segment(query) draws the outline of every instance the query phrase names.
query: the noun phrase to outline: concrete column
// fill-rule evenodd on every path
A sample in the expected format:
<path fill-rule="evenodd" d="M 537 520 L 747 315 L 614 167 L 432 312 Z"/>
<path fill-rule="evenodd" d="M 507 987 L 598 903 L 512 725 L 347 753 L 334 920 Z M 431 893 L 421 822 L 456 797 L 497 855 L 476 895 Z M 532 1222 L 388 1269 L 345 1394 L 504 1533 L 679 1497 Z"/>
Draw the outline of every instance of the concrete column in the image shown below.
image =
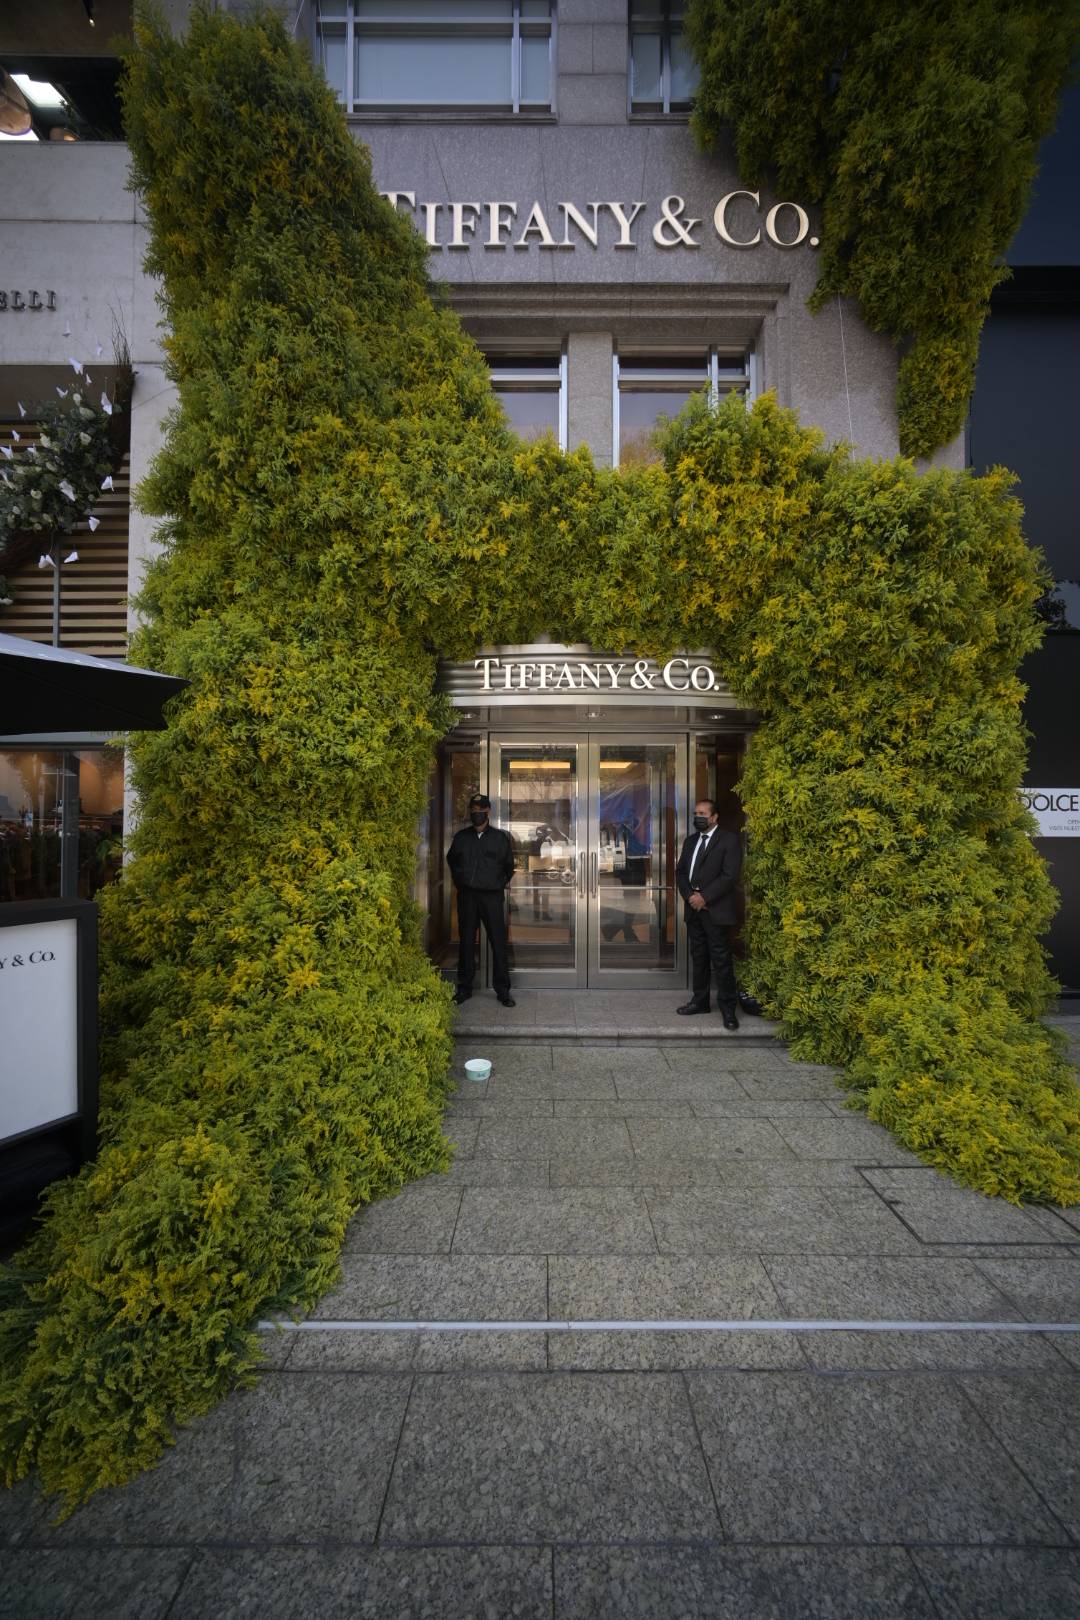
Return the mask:
<path fill-rule="evenodd" d="M 610 466 L 612 461 L 613 408 L 612 385 L 613 338 L 610 333 L 572 333 L 568 337 L 567 362 L 567 381 L 568 449 L 584 444 L 588 447 L 598 465 Z"/>

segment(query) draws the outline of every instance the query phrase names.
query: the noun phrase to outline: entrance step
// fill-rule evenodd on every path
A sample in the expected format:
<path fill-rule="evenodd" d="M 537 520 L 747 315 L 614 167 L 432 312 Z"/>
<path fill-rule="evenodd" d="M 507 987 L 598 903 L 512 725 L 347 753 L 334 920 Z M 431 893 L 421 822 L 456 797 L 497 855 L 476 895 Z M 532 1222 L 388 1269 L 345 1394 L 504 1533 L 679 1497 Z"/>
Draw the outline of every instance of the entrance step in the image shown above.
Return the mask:
<path fill-rule="evenodd" d="M 779 1025 L 766 1019 L 739 1014 L 739 1031 L 725 1031 L 719 1011 L 692 1017 L 677 1015 L 680 991 L 546 991 L 514 990 L 515 1008 L 503 1008 L 491 991 L 478 992 L 458 1009 L 455 1031 L 456 1040 L 519 1045 L 574 1045 L 594 1042 L 656 1044 L 678 1042 L 696 1046 L 726 1043 L 738 1047 L 778 1045 Z"/>

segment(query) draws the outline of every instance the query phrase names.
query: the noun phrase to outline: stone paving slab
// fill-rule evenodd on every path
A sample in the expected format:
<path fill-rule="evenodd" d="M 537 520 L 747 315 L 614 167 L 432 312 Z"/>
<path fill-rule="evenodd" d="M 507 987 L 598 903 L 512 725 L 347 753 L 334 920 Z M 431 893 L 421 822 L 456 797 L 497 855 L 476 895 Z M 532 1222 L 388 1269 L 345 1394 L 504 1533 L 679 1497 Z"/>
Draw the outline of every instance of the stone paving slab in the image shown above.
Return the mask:
<path fill-rule="evenodd" d="M 539 1071 L 533 1075 L 514 1074 L 507 1076 L 495 1071 L 488 1083 L 488 1097 L 495 1102 L 522 1098 L 581 1099 L 615 1099 L 618 1094 L 615 1089 L 614 1072 L 605 1068 L 589 1069 L 574 1073 L 553 1071 L 549 1074 Z"/>
<path fill-rule="evenodd" d="M 634 1152 L 672 1158 L 697 1158 L 785 1160 L 794 1156 L 774 1126 L 767 1120 L 667 1120 L 634 1118 L 627 1123 Z"/>
<path fill-rule="evenodd" d="M 466 1255 L 442 1256 L 412 1255 L 406 1256 L 368 1255 L 352 1251 L 343 1258 L 343 1281 L 320 1301 L 308 1320 L 457 1320 L 490 1321 L 539 1319 L 547 1315 L 548 1269 L 543 1256 L 502 1256 L 495 1258 Z"/>
<path fill-rule="evenodd" d="M 1054 1515 L 1074 1538 L 1080 1536 L 1080 1464 L 1076 1442 L 1080 1431 L 1080 1379 L 1067 1371 L 1059 1376 L 1046 1376 L 1034 1381 L 985 1376 L 964 1378 L 962 1388 L 990 1430 L 1045 1499 L 1052 1502 Z"/>
<path fill-rule="evenodd" d="M 725 1527 L 734 1540 L 811 1543 L 1037 1543 L 1060 1546 L 1066 1539 L 1061 1524 L 998 1439 L 977 1426 L 963 1387 L 945 1377 L 890 1375 L 833 1378 L 808 1373 L 688 1374 L 688 1387 Z M 1053 1463 L 1043 1471 L 1048 1486 L 1056 1472 Z"/>
<path fill-rule="evenodd" d="M 344 1330 L 294 1334 L 296 1342 L 288 1363 L 289 1371 L 316 1373 L 339 1372 L 366 1373 L 427 1371 L 453 1373 L 483 1371 L 545 1371 L 549 1364 L 545 1334 L 532 1332 L 428 1331 L 418 1330 L 381 1334 Z"/>
<path fill-rule="evenodd" d="M 550 1161 L 550 1186 L 614 1186 L 676 1190 L 697 1187 L 732 1189 L 801 1186 L 847 1186 L 866 1190 L 858 1169 L 832 1161 L 762 1160 L 749 1160 L 691 1157 L 671 1159 L 659 1154 L 643 1152 L 595 1158 L 583 1154 Z"/>
<path fill-rule="evenodd" d="M 719 1070 L 684 1074 L 657 1072 L 639 1076 L 619 1075 L 615 1083 L 619 1100 L 685 1100 L 690 1102 L 723 1100 L 744 1101 L 747 1096 L 746 1088 L 729 1071 Z"/>
<path fill-rule="evenodd" d="M 776 1620 L 940 1620 L 917 1570 L 905 1552 L 897 1548 L 846 1549 L 735 1547 L 683 1548 L 587 1547 L 555 1550 L 555 1612 L 561 1620 L 647 1620 Z"/>
<path fill-rule="evenodd" d="M 842 1332 L 799 1333 L 797 1339 L 807 1365 L 824 1372 L 915 1370 L 961 1372 L 995 1371 L 1062 1372 L 1067 1369 L 1055 1346 L 1044 1335 L 936 1333 L 871 1333 L 846 1330 Z"/>
<path fill-rule="evenodd" d="M 866 1179 L 904 1222 L 924 1242 L 949 1242 L 1024 1243 L 1028 1245 L 1065 1243 L 1071 1239 L 1070 1229 L 1050 1212 L 1033 1208 L 1021 1208 L 957 1185 L 932 1168 L 870 1169 L 865 1172 Z"/>
<path fill-rule="evenodd" d="M 1067 1620 L 1080 1614 L 1080 1550 L 951 1548 L 947 1549 L 914 1549 L 910 1556 L 942 1620 L 1034 1620 Z"/>
<path fill-rule="evenodd" d="M 742 1319 L 774 1319 L 781 1314 L 777 1295 L 761 1262 L 755 1259 L 637 1259 L 554 1256 L 549 1260 L 549 1316 L 573 1320 Z M 581 1369 L 654 1369 L 725 1366 L 798 1367 L 805 1365 L 794 1333 L 752 1334 L 676 1331 L 662 1334 L 628 1332 L 560 1334 L 549 1337 L 549 1362 L 554 1367 Z"/>
<path fill-rule="evenodd" d="M 1018 1311 L 1028 1320 L 1080 1322 L 1080 1256 L 1069 1252 L 1032 1259 L 978 1259 L 977 1268 L 999 1292 L 1015 1303 Z"/>
<path fill-rule="evenodd" d="M 527 1095 L 501 1097 L 489 1095 L 486 1086 L 484 1096 L 473 1097 L 467 1094 L 456 1096 L 452 1101 L 447 1111 L 447 1119 L 456 1121 L 460 1118 L 510 1120 L 523 1120 L 535 1118 L 555 1118 L 555 1099 L 548 1097 L 531 1097 Z M 600 1101 L 580 1106 L 594 1106 L 602 1108 L 611 1105 Z"/>
<path fill-rule="evenodd" d="M 686 1105 L 694 1117 L 702 1119 L 717 1118 L 747 1119 L 765 1118 L 777 1121 L 791 1119 L 804 1120 L 831 1120 L 836 1117 L 830 1110 L 830 1104 L 820 1099 L 785 1099 L 760 1101 L 745 1097 L 693 1099 Z"/>
<path fill-rule="evenodd" d="M 684 1381 L 677 1375 L 657 1373 L 648 1376 L 609 1374 L 416 1379 L 383 1518 L 382 1539 L 387 1542 L 445 1539 L 482 1543 L 603 1540 L 678 1541 L 708 1539 L 719 1534 L 717 1510 L 691 1415 Z"/>
<path fill-rule="evenodd" d="M 554 1104 L 555 1118 L 570 1119 L 604 1118 L 689 1119 L 693 1117 L 691 1104 L 684 1100 L 658 1098 L 648 1099 L 557 1099 Z"/>
<path fill-rule="evenodd" d="M 549 1162 L 546 1156 L 534 1158 L 509 1158 L 505 1159 L 473 1158 L 455 1160 L 445 1178 L 440 1175 L 427 1178 L 433 1184 L 449 1181 L 457 1186 L 547 1188 L 549 1184 Z"/>
<path fill-rule="evenodd" d="M 299 1548 L 244 1549 L 202 1552 L 192 1563 L 169 1620 L 206 1620 L 210 1616 L 251 1616 L 253 1620 L 422 1620 L 477 1620 L 478 1616 L 513 1616 L 517 1620 L 551 1620 L 552 1557 L 548 1549 L 443 1547 L 411 1549 Z"/>
<path fill-rule="evenodd" d="M 661 1254 L 887 1254 L 917 1251 L 917 1241 L 873 1194 L 858 1188 L 804 1187 L 758 1188 L 751 1199 L 736 1189 L 647 1193 L 647 1201 Z"/>
<path fill-rule="evenodd" d="M 802 1158 L 832 1159 L 865 1165 L 913 1166 L 921 1168 L 923 1163 L 916 1156 L 899 1145 L 893 1135 L 883 1127 L 864 1118 L 777 1122 L 777 1128 L 780 1135 L 796 1155 Z"/>
<path fill-rule="evenodd" d="M 112 1548 L 46 1549 L 36 1548 L 0 1552 L 0 1620 L 111 1620 L 162 1620 L 178 1612 L 174 1602 L 193 1559 L 189 1549 Z"/>
<path fill-rule="evenodd" d="M 822 1319 L 940 1321 L 1000 1321 L 1023 1320 L 1022 1311 L 992 1282 L 986 1271 L 970 1261 L 946 1258 L 879 1256 L 873 1258 L 800 1255 L 796 1257 L 770 1257 L 766 1270 L 785 1316 Z"/>
<path fill-rule="evenodd" d="M 454 1243 L 454 1254 L 541 1254 L 560 1253 L 625 1254 L 656 1253 L 656 1242 L 643 1195 L 622 1189 L 503 1190 L 471 1187 L 465 1190 Z"/>
<path fill-rule="evenodd" d="M 412 1184 L 392 1198 L 381 1200 L 362 1209 L 348 1227 L 345 1250 L 371 1253 L 449 1253 L 463 1195 L 461 1187 L 448 1184 L 446 1178 L 440 1176 Z"/>
<path fill-rule="evenodd" d="M 535 1119 L 502 1122 L 486 1119 L 480 1122 L 476 1153 L 478 1157 L 499 1158 L 515 1157 L 524 1147 L 531 1153 L 553 1156 L 568 1154 L 580 1147 L 584 1134 L 591 1148 L 599 1155 L 614 1154 L 631 1151 L 631 1142 L 626 1123 L 621 1119 L 590 1119 L 586 1125 L 574 1119 Z"/>

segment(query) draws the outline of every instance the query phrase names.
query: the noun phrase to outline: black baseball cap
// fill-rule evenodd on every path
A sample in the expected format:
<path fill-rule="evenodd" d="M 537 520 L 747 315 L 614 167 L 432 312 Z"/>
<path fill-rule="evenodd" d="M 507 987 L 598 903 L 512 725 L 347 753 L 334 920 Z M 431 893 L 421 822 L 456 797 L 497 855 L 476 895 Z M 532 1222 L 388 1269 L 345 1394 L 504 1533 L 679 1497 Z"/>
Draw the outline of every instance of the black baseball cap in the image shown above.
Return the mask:
<path fill-rule="evenodd" d="M 471 798 L 469 802 L 470 808 L 474 806 L 485 808 L 490 808 L 491 804 L 490 798 L 486 794 L 476 793 Z"/>

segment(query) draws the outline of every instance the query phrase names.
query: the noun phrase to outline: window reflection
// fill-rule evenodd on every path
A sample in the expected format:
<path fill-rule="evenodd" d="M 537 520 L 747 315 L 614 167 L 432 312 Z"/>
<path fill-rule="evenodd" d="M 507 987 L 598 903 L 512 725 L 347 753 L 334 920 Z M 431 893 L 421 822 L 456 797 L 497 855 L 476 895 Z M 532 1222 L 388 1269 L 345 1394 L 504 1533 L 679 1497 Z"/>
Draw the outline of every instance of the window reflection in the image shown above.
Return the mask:
<path fill-rule="evenodd" d="M 489 351 L 487 355 L 493 389 L 514 432 L 523 439 L 532 440 L 550 433 L 564 448 L 563 407 L 563 389 L 564 371 L 561 354 L 518 354 Z"/>
<path fill-rule="evenodd" d="M 0 753 L 0 901 L 60 898 L 91 898 L 120 872 L 123 813 L 123 763 L 120 749 L 99 747 L 62 751 L 15 749 Z"/>
<path fill-rule="evenodd" d="M 513 112 L 550 109 L 552 97 L 552 20 L 550 0 L 319 0 L 316 25 L 318 52 L 328 82 L 348 110 L 361 112 L 367 109 L 485 107 Z"/>
<path fill-rule="evenodd" d="M 657 429 L 666 420 L 678 414 L 694 393 L 706 392 L 715 401 L 728 392 L 749 392 L 749 357 L 744 353 L 725 354 L 713 347 L 692 351 L 623 351 L 616 356 L 615 451 L 617 464 L 624 467 L 658 461 L 661 457 L 655 441 Z"/>
<path fill-rule="evenodd" d="M 634 112 L 661 114 L 689 112 L 699 82 L 699 72 L 683 33 L 684 0 L 630 0 L 630 25 L 631 104 Z"/>

